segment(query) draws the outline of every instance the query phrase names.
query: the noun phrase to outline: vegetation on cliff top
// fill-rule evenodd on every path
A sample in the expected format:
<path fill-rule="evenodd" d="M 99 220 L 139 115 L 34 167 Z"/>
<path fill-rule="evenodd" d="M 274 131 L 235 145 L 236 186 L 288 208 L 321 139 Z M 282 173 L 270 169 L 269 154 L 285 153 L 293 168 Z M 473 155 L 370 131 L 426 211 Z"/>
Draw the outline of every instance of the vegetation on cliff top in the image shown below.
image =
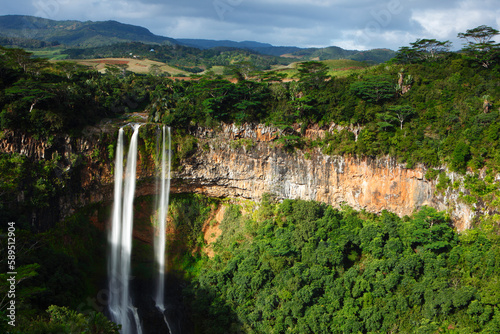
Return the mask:
<path fill-rule="evenodd" d="M 104 118 L 119 118 L 133 111 L 146 111 L 151 121 L 173 126 L 177 143 L 176 165 L 196 149 L 196 140 L 185 136 L 193 127 L 202 126 L 216 128 L 221 122 L 230 123 L 258 122 L 273 125 L 284 130 L 282 137 L 275 140 L 287 150 L 320 148 L 324 154 L 366 156 L 393 156 L 410 168 L 418 162 L 439 169 L 445 164 L 453 171 L 463 173 L 467 169 L 477 172 L 485 167 L 493 174 L 500 170 L 500 58 L 499 46 L 492 41 L 498 31 L 482 26 L 461 34 L 468 46 L 460 53 L 448 52 L 449 43 L 432 40 L 419 40 L 406 47 L 402 47 L 390 63 L 355 70 L 348 76 L 329 76 L 328 66 L 332 63 L 311 61 L 300 63 L 295 71 L 296 81 L 285 81 L 286 74 L 279 71 L 255 72 L 257 65 L 245 58 L 230 64 L 232 82 L 229 77 L 208 72 L 185 81 L 175 81 L 155 74 L 139 75 L 128 72 L 125 66 L 110 66 L 105 74 L 68 62 L 51 62 L 41 59 L 33 59 L 29 53 L 19 49 L 0 48 L 0 129 L 26 134 L 45 141 L 51 146 L 57 134 L 68 133 L 75 138 L 85 126 L 95 124 Z M 1 155 L 0 168 L 15 178 L 5 177 L 1 189 L 2 205 L 6 209 L 22 190 L 26 200 L 22 203 L 47 213 L 58 192 L 78 169 L 63 170 L 59 167 L 57 154 L 42 161 L 34 161 L 21 157 Z M 485 185 L 471 197 L 463 197 L 467 203 L 486 201 L 494 204 L 498 188 L 491 173 Z M 336 124 L 324 137 L 313 140 L 304 137 L 305 130 L 312 123 L 326 130 Z M 445 189 L 452 184 L 440 177 L 440 188 Z M 19 208 L 12 215 L 20 215 L 31 210 Z M 471 182 L 467 182 L 468 190 L 478 187 Z M 295 124 L 301 124 L 300 131 L 293 130 Z"/>
<path fill-rule="evenodd" d="M 485 166 L 497 169 L 500 165 L 499 140 L 500 76 L 499 47 L 490 39 L 497 34 L 484 28 L 478 32 L 472 29 L 461 35 L 471 41 L 461 54 L 448 52 L 449 43 L 432 40 L 420 40 L 400 49 L 393 61 L 365 69 L 360 69 L 345 77 L 329 76 L 325 63 L 312 61 L 300 63 L 296 73 L 298 81 L 283 82 L 284 74 L 279 71 L 255 72 L 261 66 L 248 56 L 230 62 L 231 74 L 238 82 L 232 83 L 226 77 L 209 72 L 192 80 L 176 81 L 153 75 L 139 75 L 128 72 L 125 66 L 110 66 L 106 75 L 66 62 L 51 63 L 38 59 L 32 59 L 28 53 L 18 49 L 0 49 L 1 65 L 0 125 L 2 129 L 12 129 L 47 138 L 56 133 L 73 132 L 106 117 L 115 117 L 134 110 L 147 110 L 152 121 L 166 123 L 181 132 L 193 126 L 213 127 L 220 122 L 257 122 L 271 124 L 285 129 L 296 123 L 301 123 L 303 129 L 311 123 L 327 128 L 333 123 L 341 125 L 345 130 L 332 132 L 322 140 L 310 143 L 300 137 L 296 146 L 321 146 L 325 153 L 368 156 L 391 155 L 411 166 L 421 162 L 429 166 L 439 166 L 446 163 L 454 170 L 463 171 L 468 167 L 476 170 Z M 490 40 L 474 42 L 482 30 L 489 33 Z M 355 127 L 360 133 L 355 133 L 350 127 Z"/>

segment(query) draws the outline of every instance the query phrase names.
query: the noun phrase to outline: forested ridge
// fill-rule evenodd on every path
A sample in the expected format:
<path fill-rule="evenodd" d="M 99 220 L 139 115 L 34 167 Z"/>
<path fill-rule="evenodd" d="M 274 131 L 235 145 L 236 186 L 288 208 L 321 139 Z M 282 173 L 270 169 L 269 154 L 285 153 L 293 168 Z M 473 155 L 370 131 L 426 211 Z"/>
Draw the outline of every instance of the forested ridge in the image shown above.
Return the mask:
<path fill-rule="evenodd" d="M 400 49 L 393 60 L 341 76 L 330 76 L 325 62 L 311 61 L 300 63 L 294 78 L 281 71 L 262 71 L 246 57 L 229 64 L 231 72 L 221 76 L 209 71 L 181 82 L 153 74 L 137 75 L 118 65 L 108 67 L 105 75 L 71 62 L 52 62 L 32 56 L 22 49 L 0 48 L 0 125 L 4 134 L 10 131 L 52 143 L 61 133 L 78 138 L 85 127 L 106 120 L 126 119 L 132 112 L 147 111 L 149 121 L 173 126 L 175 162 L 180 165 L 198 143 L 189 130 L 201 126 L 217 130 L 220 123 L 266 123 L 284 130 L 275 143 L 292 154 L 297 150 L 320 149 L 324 154 L 365 157 L 391 156 L 410 168 L 420 163 L 428 169 L 425 178 L 438 180 L 437 191 L 464 186 L 463 201 L 472 207 L 476 202 L 486 203 L 493 213 L 498 212 L 500 191 L 496 177 L 500 169 L 500 46 L 492 40 L 499 32 L 489 27 L 481 26 L 460 34 L 467 46 L 459 52 L 450 52 L 449 42 L 422 39 Z M 191 310 L 196 333 L 255 332 L 331 333 L 336 332 L 495 333 L 500 328 L 498 214 L 476 218 L 475 229 L 456 234 L 446 214 L 427 207 L 403 219 L 387 212 L 380 215 L 356 212 L 347 207 L 340 211 L 319 203 L 300 201 L 273 202 L 272 195 L 266 196 L 252 216 L 236 205 L 229 206 L 220 227 L 224 232 L 215 245 L 216 257 L 208 258 L 199 250 L 205 247 L 200 229 L 208 200 L 193 195 L 179 200 L 183 205 L 173 205 L 170 211 L 191 241 L 178 268 L 186 280 L 185 302 Z M 50 218 L 59 194 L 75 180 L 74 175 L 82 165 L 78 153 L 71 157 L 74 168 L 61 170 L 57 154 L 37 161 L 18 154 L 0 153 L 0 204 L 2 224 L 1 247 L 5 249 L 6 222 L 15 220 L 25 252 L 20 254 L 18 328 L 0 323 L 1 331 L 40 333 L 68 332 L 111 333 L 117 329 L 99 313 L 85 314 L 74 311 L 96 283 L 82 273 L 95 271 L 105 237 L 93 227 L 83 210 L 62 222 L 52 221 L 53 228 L 41 233 L 32 223 L 32 211 Z M 303 135 L 312 124 L 326 130 L 338 125 L 324 137 L 312 141 Z M 464 184 L 456 184 L 443 173 L 444 167 L 464 175 Z M 1 276 L 0 294 L 8 290 L 6 277 Z M 111 162 L 113 145 L 107 158 L 95 157 Z M 89 244 L 84 246 L 81 236 L 89 238 Z M 0 314 L 8 305 L 0 301 Z M 2 274 L 8 262 L 2 258 Z"/>
<path fill-rule="evenodd" d="M 205 50 L 201 50 L 193 47 L 178 45 L 150 45 L 136 42 L 134 43 L 120 43 L 109 46 L 105 46 L 89 48 L 70 48 L 60 51 L 71 59 L 102 58 L 109 57 L 129 57 L 131 53 L 136 56 L 167 63 L 180 69 L 193 73 L 199 73 L 211 69 L 215 66 L 229 66 L 234 63 L 244 62 L 254 70 L 270 70 L 272 65 L 289 65 L 293 60 L 274 56 L 261 55 L 254 51 L 229 47 L 216 47 Z"/>

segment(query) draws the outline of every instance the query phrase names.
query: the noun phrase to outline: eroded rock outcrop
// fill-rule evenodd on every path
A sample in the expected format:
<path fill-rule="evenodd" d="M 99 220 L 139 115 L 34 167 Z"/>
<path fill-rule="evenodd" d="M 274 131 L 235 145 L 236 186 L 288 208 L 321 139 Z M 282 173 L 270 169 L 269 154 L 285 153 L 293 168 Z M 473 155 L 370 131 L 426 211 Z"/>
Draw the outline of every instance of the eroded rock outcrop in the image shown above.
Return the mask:
<path fill-rule="evenodd" d="M 401 216 L 408 215 L 425 204 L 449 212 L 458 230 L 470 228 L 475 215 L 481 213 L 482 207 L 472 207 L 461 200 L 458 194 L 467 190 L 450 188 L 440 192 L 436 191 L 436 182 L 425 178 L 426 169 L 422 166 L 409 169 L 391 157 L 382 157 L 377 159 L 333 156 L 322 154 L 319 148 L 289 152 L 274 141 L 288 131 L 300 131 L 298 124 L 294 129 L 283 130 L 263 125 L 245 124 L 241 126 L 223 124 L 218 130 L 198 128 L 191 132 L 199 140 L 196 151 L 180 163 L 180 167 L 172 173 L 172 192 L 199 193 L 214 197 L 244 198 L 259 201 L 264 193 L 271 193 L 279 199 L 301 199 L 321 201 L 336 207 L 346 204 L 358 210 L 364 209 L 370 212 L 391 211 Z M 61 170 L 78 169 L 79 189 L 69 191 L 59 198 L 61 217 L 72 213 L 74 209 L 94 202 L 112 201 L 112 175 L 113 161 L 109 153 L 117 128 L 108 126 L 104 128 L 93 128 L 77 139 L 66 137 L 55 138 L 51 144 L 6 132 L 0 142 L 0 150 L 4 152 L 17 152 L 34 159 L 49 159 L 55 154 L 60 155 Z M 137 196 L 153 194 L 156 190 L 154 183 L 156 170 L 154 160 L 146 149 L 139 149 Z M 328 131 L 339 130 L 339 126 L 333 125 L 325 129 L 309 126 L 303 134 L 310 139 L 320 138 Z M 348 131 L 359 132 L 359 128 L 351 127 Z M 453 179 L 461 176 L 449 173 Z"/>

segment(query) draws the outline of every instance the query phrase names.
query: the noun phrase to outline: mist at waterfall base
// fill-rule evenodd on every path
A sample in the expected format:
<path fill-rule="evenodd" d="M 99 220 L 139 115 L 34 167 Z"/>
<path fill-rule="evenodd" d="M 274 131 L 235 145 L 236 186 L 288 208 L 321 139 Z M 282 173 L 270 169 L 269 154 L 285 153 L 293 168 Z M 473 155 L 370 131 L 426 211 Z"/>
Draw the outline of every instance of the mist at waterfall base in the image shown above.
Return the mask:
<path fill-rule="evenodd" d="M 170 140 L 170 128 L 163 127 L 161 134 L 161 144 L 159 148 L 161 159 L 161 165 L 157 188 L 158 189 L 156 215 L 153 211 L 151 215 L 156 216 L 155 252 L 154 257 L 156 277 L 152 279 L 141 277 L 134 277 L 131 273 L 132 255 L 133 209 L 136 181 L 137 151 L 140 125 L 132 125 L 133 131 L 128 148 L 125 171 L 124 167 L 124 128 L 119 129 L 115 159 L 114 198 L 111 225 L 108 237 L 109 248 L 108 265 L 108 287 L 109 294 L 107 314 L 111 320 L 122 326 L 121 333 L 126 334 L 168 333 L 175 334 L 182 332 L 181 316 L 177 310 L 180 297 L 179 288 L 180 284 L 174 279 L 169 279 L 172 283 L 171 292 L 166 285 L 165 265 L 166 233 L 166 221 L 168 210 L 170 179 L 171 147 Z"/>

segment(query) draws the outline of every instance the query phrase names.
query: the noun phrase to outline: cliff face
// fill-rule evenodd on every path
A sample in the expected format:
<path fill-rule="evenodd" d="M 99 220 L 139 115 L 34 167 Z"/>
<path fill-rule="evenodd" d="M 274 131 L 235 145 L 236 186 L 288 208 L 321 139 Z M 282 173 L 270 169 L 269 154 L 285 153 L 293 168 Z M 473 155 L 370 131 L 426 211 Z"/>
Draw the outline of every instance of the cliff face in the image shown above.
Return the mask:
<path fill-rule="evenodd" d="M 199 154 L 198 159 L 203 162 L 186 165 L 183 171 L 176 175 L 185 182 L 177 186 L 179 190 L 192 191 L 194 186 L 197 192 L 219 197 L 240 197 L 257 200 L 266 192 L 276 195 L 280 199 L 295 198 L 324 202 L 337 207 L 344 203 L 358 209 L 365 209 L 372 212 L 378 212 L 384 209 L 403 215 L 410 214 L 414 208 L 431 204 L 433 195 L 433 185 L 423 179 L 424 170 L 420 169 L 408 170 L 395 163 L 392 159 L 360 159 L 326 156 L 315 150 L 304 157 L 304 153 L 287 154 L 278 148 L 273 148 L 259 143 L 249 150 L 241 149 L 232 149 L 226 144 L 220 144 L 218 148 Z"/>
<path fill-rule="evenodd" d="M 197 149 L 191 156 L 180 163 L 180 168 L 172 173 L 172 192 L 199 193 L 214 197 L 242 198 L 259 201 L 263 193 L 271 193 L 279 199 L 300 199 L 321 201 L 336 207 L 346 204 L 358 210 L 363 209 L 370 212 L 391 211 L 401 216 L 410 214 L 425 204 L 449 212 L 458 230 L 470 228 L 475 214 L 482 211 L 480 207 L 472 208 L 461 201 L 458 194 L 465 189 L 448 189 L 443 192 L 436 192 L 436 181 L 425 180 L 426 169 L 421 166 L 409 170 L 391 158 L 356 158 L 325 155 L 318 149 L 287 151 L 273 140 L 282 135 L 281 130 L 261 125 L 247 125 L 242 126 L 224 125 L 217 131 L 199 128 L 191 133 L 198 139 Z M 34 159 L 49 159 L 56 153 L 62 157 L 59 161 L 62 171 L 75 169 L 75 155 L 80 157 L 78 172 L 79 187 L 63 194 L 59 200 L 61 216 L 69 214 L 76 208 L 93 202 L 112 201 L 112 160 L 109 156 L 109 146 L 115 139 L 116 127 L 90 129 L 79 139 L 64 137 L 56 138 L 51 144 L 6 132 L 0 142 L 0 150 L 4 152 L 17 152 Z M 139 149 L 137 196 L 152 194 L 157 190 L 154 185 L 155 165 L 153 159 L 145 149 Z M 305 131 L 305 136 L 312 139 L 322 136 L 326 130 L 311 128 Z M 356 133 L 360 129 L 349 129 Z M 454 178 L 460 177 L 449 173 Z"/>
<path fill-rule="evenodd" d="M 198 151 L 175 176 L 180 182 L 174 182 L 175 191 L 184 192 L 196 192 L 218 197 L 245 198 L 258 201 L 264 192 L 271 193 L 279 199 L 300 199 L 320 201 L 338 207 L 346 204 L 358 210 L 362 209 L 375 213 L 387 210 L 400 216 L 409 215 L 415 210 L 425 205 L 448 211 L 458 230 L 469 229 L 475 212 L 459 201 L 458 192 L 464 189 L 442 193 L 436 192 L 436 181 L 425 180 L 426 169 L 421 166 L 409 170 L 389 157 L 375 159 L 332 156 L 322 154 L 319 148 L 306 151 L 296 150 L 290 154 L 271 141 L 280 135 L 280 131 L 261 125 L 253 126 L 249 125 L 238 127 L 230 125 L 222 127 L 221 132 L 199 131 L 194 133 L 205 148 Z M 307 129 L 305 136 L 313 139 L 322 136 L 325 130 Z"/>

